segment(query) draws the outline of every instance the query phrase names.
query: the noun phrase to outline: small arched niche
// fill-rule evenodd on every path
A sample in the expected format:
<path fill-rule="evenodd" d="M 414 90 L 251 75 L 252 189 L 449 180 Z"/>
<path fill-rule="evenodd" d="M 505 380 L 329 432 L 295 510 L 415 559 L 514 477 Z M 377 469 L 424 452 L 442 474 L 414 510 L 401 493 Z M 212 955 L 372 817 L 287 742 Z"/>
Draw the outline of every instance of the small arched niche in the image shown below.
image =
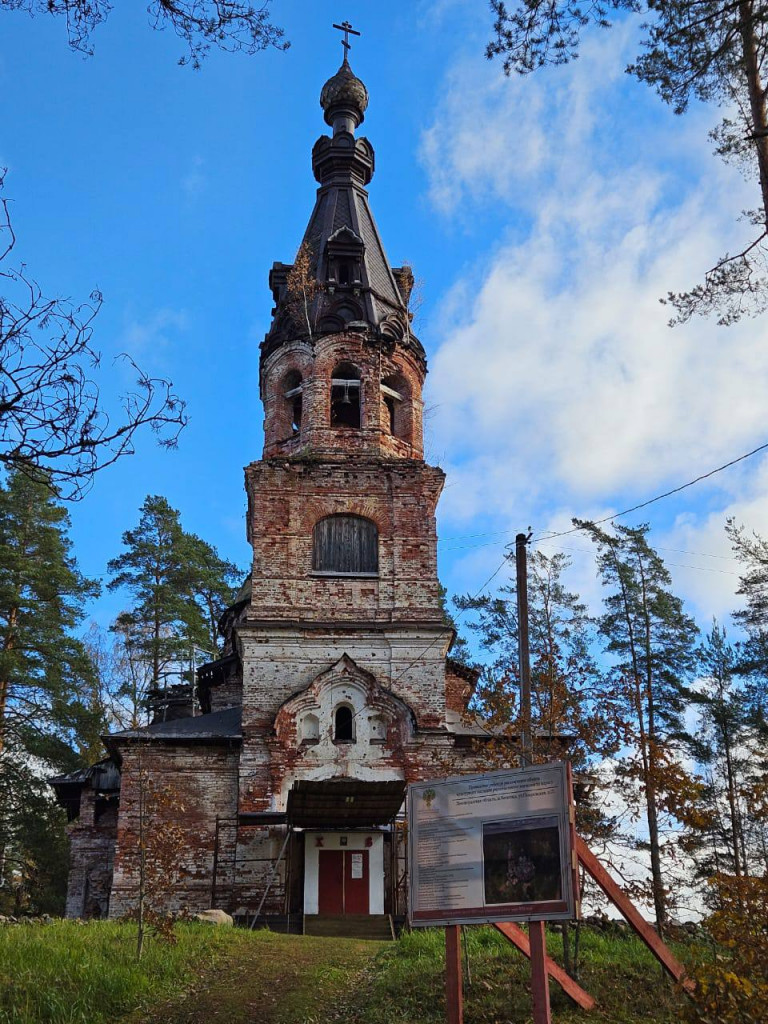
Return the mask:
<path fill-rule="evenodd" d="M 301 741 L 306 744 L 312 744 L 319 742 L 319 720 L 318 716 L 312 713 L 306 713 L 301 720 Z"/>
<path fill-rule="evenodd" d="M 387 721 L 382 715 L 374 715 L 369 720 L 370 744 L 385 744 L 387 733 Z"/>
<path fill-rule="evenodd" d="M 347 704 L 342 704 L 337 706 L 334 712 L 334 743 L 353 743 L 355 740 L 355 720 L 353 708 Z"/>
<path fill-rule="evenodd" d="M 333 371 L 331 383 L 331 399 L 330 422 L 332 427 L 355 428 L 359 429 L 361 425 L 361 375 L 359 370 L 353 363 L 344 361 L 337 364 Z"/>
<path fill-rule="evenodd" d="M 381 382 L 380 388 L 381 398 L 381 421 L 383 430 L 393 436 L 409 442 L 412 438 L 412 405 L 409 388 L 406 379 L 400 374 L 386 376 Z"/>
<path fill-rule="evenodd" d="M 331 515 L 317 522 L 313 530 L 312 568 L 313 572 L 341 575 L 378 575 L 378 529 L 373 521 L 357 515 Z"/>

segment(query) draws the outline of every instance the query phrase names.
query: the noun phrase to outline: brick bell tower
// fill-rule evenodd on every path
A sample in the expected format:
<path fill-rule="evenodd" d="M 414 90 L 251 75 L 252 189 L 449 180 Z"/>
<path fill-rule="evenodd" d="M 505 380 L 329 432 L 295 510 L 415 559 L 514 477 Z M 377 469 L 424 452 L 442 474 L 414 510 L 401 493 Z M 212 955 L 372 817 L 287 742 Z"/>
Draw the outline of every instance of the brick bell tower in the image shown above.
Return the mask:
<path fill-rule="evenodd" d="M 309 224 L 293 265 L 274 263 L 269 280 L 275 303 L 272 325 L 260 349 L 260 389 L 265 411 L 263 457 L 245 468 L 249 538 L 253 551 L 250 601 L 235 628 L 243 672 L 238 820 L 287 820 L 294 832 L 286 859 L 291 866 L 276 876 L 265 910 L 277 913 L 279 905 L 311 915 L 324 912 L 328 845 L 365 846 L 365 871 L 370 873 L 369 913 L 394 910 L 398 852 L 372 808 L 386 791 L 397 812 L 406 782 L 443 769 L 454 748 L 473 679 L 445 660 L 451 639 L 441 610 L 437 572 L 435 511 L 445 474 L 423 462 L 422 390 L 427 369 L 424 349 L 412 330 L 408 302 L 414 278 L 409 267 L 391 268 L 370 209 L 367 188 L 374 174 L 374 150 L 367 138 L 355 136 L 369 103 L 366 87 L 353 73 L 345 54 L 341 68 L 322 88 L 320 103 L 331 132 L 312 147 L 312 167 L 319 186 Z M 257 828 L 249 841 L 241 831 L 239 863 L 275 863 L 280 838 L 275 832 L 269 854 Z M 249 906 L 265 885 L 254 867 L 253 891 L 241 872 L 238 899 Z M 358 786 L 334 806 L 334 784 Z"/>
<path fill-rule="evenodd" d="M 374 172 L 374 150 L 368 139 L 354 137 L 368 104 L 368 92 L 345 58 L 340 70 L 323 86 L 320 102 L 333 135 L 320 137 L 312 149 L 312 167 L 320 188 L 295 265 L 274 263 L 269 279 L 275 302 L 273 323 L 261 347 L 260 380 L 265 413 L 263 458 L 247 467 L 248 537 L 253 549 L 252 599 L 246 622 L 238 629 L 245 662 L 259 682 L 256 706 L 244 708 L 245 734 L 263 725 L 265 688 L 277 703 L 301 686 L 293 672 L 265 678 L 275 670 L 274 654 L 316 673 L 317 666 L 346 653 L 387 681 L 411 705 L 420 726 L 438 726 L 444 718 L 444 642 L 434 643 L 432 671 L 405 672 L 406 666 L 444 631 L 437 578 L 435 508 L 444 483 L 444 472 L 423 462 L 422 390 L 426 372 L 426 354 L 411 329 L 407 304 L 414 277 L 410 268 L 391 268 L 369 206 L 367 189 Z M 248 705 L 250 679 L 245 670 L 244 703 Z"/>

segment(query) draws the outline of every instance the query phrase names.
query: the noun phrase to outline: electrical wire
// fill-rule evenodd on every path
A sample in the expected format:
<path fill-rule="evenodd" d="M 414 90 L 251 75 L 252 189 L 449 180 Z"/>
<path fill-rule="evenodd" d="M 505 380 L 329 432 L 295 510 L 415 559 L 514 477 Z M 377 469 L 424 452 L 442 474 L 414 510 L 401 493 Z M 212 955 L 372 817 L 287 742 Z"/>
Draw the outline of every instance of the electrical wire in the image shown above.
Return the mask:
<path fill-rule="evenodd" d="M 698 476 L 692 480 L 618 513 L 603 518 L 595 521 L 589 521 L 589 525 L 593 526 L 602 524 L 630 514 L 691 487 L 698 483 L 715 475 L 751 457 L 768 448 L 768 441 L 754 449 L 718 467 Z M 545 538 L 541 535 L 542 539 L 552 539 L 572 534 L 584 530 L 586 527 L 576 526 L 568 530 L 555 533 L 548 533 Z"/>
<path fill-rule="evenodd" d="M 616 520 L 687 489 L 759 453 L 768 449 L 768 441 L 752 450 L 733 459 L 726 463 L 698 476 L 687 482 L 622 511 L 595 521 L 590 521 L 590 525 L 599 525 Z M 392 685 L 399 681 L 443 637 L 453 630 L 448 628 L 435 637 L 419 656 L 406 666 L 397 677 L 391 680 Z M 546 542 L 583 531 L 586 527 L 576 526 L 568 530 L 559 532 L 549 532 L 534 538 L 534 542 Z M 471 600 L 476 600 L 498 574 L 512 555 L 505 554 L 500 564 Z M 739 574 L 726 570 L 673 563 L 666 563 L 673 566 L 738 576 Z M 498 533 L 467 535 L 467 539 L 485 536 L 498 536 Z M 468 545 L 465 548 L 492 546 L 492 541 L 488 544 Z M 456 617 L 456 623 L 460 620 L 466 609 L 462 609 Z M 726 557 L 728 556 L 706 555 L 706 557 Z M 458 550 L 465 546 L 460 546 L 449 550 Z M 445 539 L 460 539 L 457 537 Z"/>

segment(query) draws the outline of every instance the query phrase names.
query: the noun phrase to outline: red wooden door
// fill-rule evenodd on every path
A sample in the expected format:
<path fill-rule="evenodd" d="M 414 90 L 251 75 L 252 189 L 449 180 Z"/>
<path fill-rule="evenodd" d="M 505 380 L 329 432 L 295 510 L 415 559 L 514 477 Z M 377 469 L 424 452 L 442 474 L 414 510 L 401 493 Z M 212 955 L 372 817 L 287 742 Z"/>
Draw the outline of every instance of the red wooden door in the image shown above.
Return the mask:
<path fill-rule="evenodd" d="M 369 885 L 368 862 L 368 850 L 346 850 L 345 855 L 344 894 L 345 914 L 369 914 Z"/>
<path fill-rule="evenodd" d="M 319 850 L 318 909 L 319 914 L 369 914 L 369 885 L 368 850 Z"/>
<path fill-rule="evenodd" d="M 318 910 L 320 914 L 344 914 L 344 850 L 319 850 L 319 889 Z"/>

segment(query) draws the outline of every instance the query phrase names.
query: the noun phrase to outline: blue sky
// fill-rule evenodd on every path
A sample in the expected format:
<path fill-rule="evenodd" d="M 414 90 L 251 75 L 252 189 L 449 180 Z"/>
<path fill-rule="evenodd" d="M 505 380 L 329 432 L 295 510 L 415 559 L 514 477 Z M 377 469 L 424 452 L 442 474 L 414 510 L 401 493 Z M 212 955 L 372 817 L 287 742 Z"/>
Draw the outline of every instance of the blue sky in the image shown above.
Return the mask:
<path fill-rule="evenodd" d="M 126 350 L 148 371 L 169 376 L 188 403 L 191 421 L 175 453 L 161 452 L 146 435 L 135 455 L 102 474 L 85 500 L 72 508 L 74 546 L 84 572 L 100 577 L 147 493 L 162 493 L 181 511 L 183 524 L 246 567 L 242 467 L 262 452 L 257 348 L 269 324 L 268 270 L 274 260 L 291 261 L 314 203 L 311 144 L 326 130 L 318 103 L 319 89 L 340 63 L 341 47 L 331 24 L 348 17 L 364 33 L 353 49 L 352 66 L 367 85 L 372 99 L 363 129 L 377 150 L 371 201 L 392 264 L 411 262 L 424 290 L 417 328 L 429 355 L 428 456 L 449 474 L 439 513 L 441 579 L 452 592 L 475 592 L 501 562 L 505 543 L 530 525 L 536 535 L 568 527 L 571 516 L 605 516 L 682 482 L 764 442 L 768 352 L 760 319 L 726 329 L 701 320 L 671 331 L 658 296 L 693 284 L 717 255 L 736 246 L 747 228 L 736 219 L 755 189 L 712 156 L 706 134 L 716 115 L 700 107 L 679 119 L 621 70 L 636 51 L 636 28 L 630 22 L 590 37 L 577 64 L 510 81 L 482 57 L 492 21 L 481 0 L 339 4 L 274 0 L 273 13 L 291 41 L 291 50 L 247 56 L 211 53 L 199 71 L 176 66 L 185 46 L 176 36 L 150 31 L 142 5 L 119 4 L 93 37 L 95 54 L 87 60 L 69 50 L 61 21 L 4 12 L 0 68 L 4 113 L 0 152 L 22 259 L 46 292 L 84 300 L 96 286 L 105 296 L 96 331 L 108 391 L 126 383 L 111 359 Z M 702 624 L 734 607 L 738 571 L 721 530 L 727 514 L 768 533 L 768 461 L 758 457 L 646 512 L 679 589 Z M 587 540 L 575 535 L 559 543 L 573 558 L 573 582 L 594 604 L 600 599 Z M 107 594 L 91 611 L 105 626 L 120 609 L 120 597 Z"/>

